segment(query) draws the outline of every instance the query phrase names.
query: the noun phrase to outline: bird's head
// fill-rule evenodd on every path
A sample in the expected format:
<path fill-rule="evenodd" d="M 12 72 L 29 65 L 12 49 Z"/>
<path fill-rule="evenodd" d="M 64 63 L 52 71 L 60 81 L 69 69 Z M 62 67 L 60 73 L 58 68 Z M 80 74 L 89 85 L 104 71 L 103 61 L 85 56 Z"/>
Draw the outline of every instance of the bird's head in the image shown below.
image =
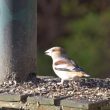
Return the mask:
<path fill-rule="evenodd" d="M 53 59 L 56 58 L 60 57 L 65 53 L 63 48 L 59 47 L 53 47 L 45 51 L 45 54 L 52 57 Z"/>

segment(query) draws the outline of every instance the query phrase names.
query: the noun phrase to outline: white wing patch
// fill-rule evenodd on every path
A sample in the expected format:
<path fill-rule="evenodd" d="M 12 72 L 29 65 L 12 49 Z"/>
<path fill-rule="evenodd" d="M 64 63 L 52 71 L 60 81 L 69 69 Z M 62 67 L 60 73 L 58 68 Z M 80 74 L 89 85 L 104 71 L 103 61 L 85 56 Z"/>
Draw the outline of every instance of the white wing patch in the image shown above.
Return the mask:
<path fill-rule="evenodd" d="M 59 60 L 54 63 L 54 68 L 61 70 L 63 70 L 68 71 L 66 70 L 70 71 L 74 71 L 76 65 L 75 62 L 74 62 L 71 60 L 65 59 L 61 59 L 63 60 Z"/>

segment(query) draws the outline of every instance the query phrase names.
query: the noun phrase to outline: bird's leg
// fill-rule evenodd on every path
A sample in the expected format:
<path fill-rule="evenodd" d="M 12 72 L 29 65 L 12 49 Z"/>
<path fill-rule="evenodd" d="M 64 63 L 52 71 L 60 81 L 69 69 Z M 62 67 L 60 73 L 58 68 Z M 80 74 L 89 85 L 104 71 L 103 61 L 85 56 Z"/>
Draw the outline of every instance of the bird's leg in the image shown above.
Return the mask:
<path fill-rule="evenodd" d="M 64 80 L 62 79 L 61 78 L 61 82 L 57 83 L 59 85 L 63 85 Z"/>
<path fill-rule="evenodd" d="M 75 77 L 74 80 L 74 81 L 78 86 L 79 88 L 80 86 L 80 78 L 79 77 Z"/>

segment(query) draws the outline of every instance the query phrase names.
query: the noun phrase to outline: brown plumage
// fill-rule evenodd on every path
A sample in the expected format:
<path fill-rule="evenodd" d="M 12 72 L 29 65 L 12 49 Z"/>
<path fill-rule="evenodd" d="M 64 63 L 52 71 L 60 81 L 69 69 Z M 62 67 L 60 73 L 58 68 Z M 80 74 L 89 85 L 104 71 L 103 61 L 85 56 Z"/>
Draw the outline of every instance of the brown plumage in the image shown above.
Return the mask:
<path fill-rule="evenodd" d="M 45 54 L 51 56 L 51 57 L 53 61 L 53 66 L 52 64 L 53 69 L 57 76 L 61 78 L 61 82 L 62 84 L 64 80 L 74 79 L 76 77 L 81 77 L 86 76 L 84 77 L 89 77 L 89 75 L 84 72 L 82 68 L 81 68 L 72 60 L 68 58 L 63 48 L 59 47 L 54 47 L 50 49 L 49 48 L 46 52 L 45 50 Z"/>

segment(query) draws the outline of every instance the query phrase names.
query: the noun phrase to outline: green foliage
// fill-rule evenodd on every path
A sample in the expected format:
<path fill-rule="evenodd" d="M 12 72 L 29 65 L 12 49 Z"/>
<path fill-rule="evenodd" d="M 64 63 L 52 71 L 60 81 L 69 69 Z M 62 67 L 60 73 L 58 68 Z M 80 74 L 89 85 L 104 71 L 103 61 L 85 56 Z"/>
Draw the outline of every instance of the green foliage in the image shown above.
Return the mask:
<path fill-rule="evenodd" d="M 109 68 L 108 66 L 107 59 L 110 59 L 110 49 L 107 48 L 108 45 L 110 47 L 108 42 L 109 36 L 108 36 L 110 32 L 109 33 L 110 25 L 110 19 L 107 18 L 110 18 L 110 12 L 105 14 L 99 15 L 92 13 L 87 14 L 86 16 L 80 19 L 76 20 L 71 20 L 67 25 L 68 28 L 70 29 L 71 33 L 68 37 L 60 39 L 61 43 L 60 41 L 59 44 L 63 44 L 63 47 L 66 48 L 70 56 L 77 61 L 77 63 L 86 68 L 84 69 L 92 74 L 92 76 L 100 76 L 100 74 L 103 74 L 108 73 L 107 68 Z"/>
<path fill-rule="evenodd" d="M 57 39 L 54 43 L 56 47 L 56 45 L 63 46 L 66 50 L 69 56 L 74 60 L 81 66 L 89 73 L 91 73 L 91 76 L 104 77 L 104 75 L 109 76 L 110 66 L 109 68 L 110 62 L 109 64 L 110 58 L 110 14 L 109 5 L 110 7 L 109 1 L 106 1 L 102 0 L 100 3 L 99 0 L 87 1 L 82 1 L 82 4 L 80 0 L 72 0 L 66 1 L 68 0 L 63 0 L 61 3 L 62 21 L 66 22 L 66 25 L 64 25 L 64 30 L 65 30 L 70 33 L 67 35 L 61 36 L 60 38 L 56 37 Z M 53 72 L 51 65 L 52 65 L 51 58 L 47 56 L 44 56 L 44 52 L 39 52 L 38 50 L 38 65 L 39 73 L 45 75 L 54 75 Z"/>

